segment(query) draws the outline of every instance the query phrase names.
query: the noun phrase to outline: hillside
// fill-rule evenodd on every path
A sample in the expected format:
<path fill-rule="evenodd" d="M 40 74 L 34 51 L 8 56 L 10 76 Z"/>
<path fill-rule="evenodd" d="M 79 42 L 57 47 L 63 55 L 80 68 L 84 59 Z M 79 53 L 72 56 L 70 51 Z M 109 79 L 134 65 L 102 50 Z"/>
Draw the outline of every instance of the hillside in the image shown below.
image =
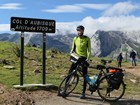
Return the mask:
<path fill-rule="evenodd" d="M 19 47 L 17 44 L 5 42 L 0 42 L 0 94 L 0 104 L 4 105 L 4 103 L 8 104 L 13 105 L 18 102 L 21 103 L 27 103 L 22 105 L 35 105 L 30 103 L 37 103 L 42 102 L 38 100 L 42 100 L 44 102 L 50 102 L 52 104 L 48 97 L 51 96 L 58 101 L 62 101 L 60 100 L 61 99 L 56 97 L 56 88 L 49 90 L 36 87 L 32 87 L 22 90 L 18 90 L 13 88 L 13 85 L 15 85 L 19 84 L 20 58 L 16 55 L 18 55 L 18 53 L 14 53 L 19 51 Z M 57 49 L 53 49 L 49 50 L 46 50 L 46 83 L 50 83 L 55 85 L 57 88 L 59 85 L 61 80 L 64 78 L 68 71 L 70 66 L 71 62 L 69 62 L 69 55 L 56 50 Z M 34 47 L 31 47 L 25 46 L 24 59 L 24 84 L 40 84 L 42 81 L 42 49 Z M 126 69 L 125 76 L 124 80 L 127 85 L 126 93 L 125 94 L 124 98 L 127 99 L 131 99 L 133 96 L 133 99 L 140 99 L 139 95 L 140 93 L 140 78 L 135 71 L 140 71 L 140 67 L 139 63 L 136 68 L 132 68 L 130 64 L 130 62 L 127 62 L 123 61 L 123 68 Z M 90 58 L 92 59 L 91 65 L 94 66 L 101 63 L 99 61 L 104 58 L 92 58 Z M 76 89 L 75 92 L 80 94 L 81 90 L 81 82 Z M 96 71 L 89 69 L 89 75 L 93 75 Z M 116 61 L 114 60 L 111 64 L 112 66 L 116 66 Z M 57 105 L 57 102 L 55 101 L 56 103 L 53 105 Z M 110 58 L 105 58 L 104 59 L 108 59 Z M 63 102 L 67 102 L 66 100 Z"/>
<path fill-rule="evenodd" d="M 114 31 L 110 31 L 98 30 L 96 32 L 89 36 L 91 39 L 92 55 L 98 57 L 108 57 L 115 58 L 121 52 L 122 52 L 124 57 L 129 56 L 129 52 L 133 49 L 137 52 L 138 56 L 139 59 L 140 57 L 140 48 L 139 35 L 140 37 L 139 31 L 133 32 Z M 58 30 L 57 31 L 54 35 L 51 35 L 47 34 L 46 41 L 46 47 L 49 49 L 54 48 L 60 51 L 65 53 L 69 53 L 70 51 L 73 38 L 73 37 L 77 35 L 69 32 L 70 31 L 63 30 L 62 32 Z M 37 46 L 42 47 L 42 34 L 34 33 L 26 33 L 24 34 L 25 38 L 24 43 L 26 45 L 33 46 Z M 20 44 L 20 34 L 18 33 L 13 34 L 3 33 L 4 34 L 0 34 L 0 41 L 13 42 Z M 127 57 L 126 59 L 128 59 Z"/>

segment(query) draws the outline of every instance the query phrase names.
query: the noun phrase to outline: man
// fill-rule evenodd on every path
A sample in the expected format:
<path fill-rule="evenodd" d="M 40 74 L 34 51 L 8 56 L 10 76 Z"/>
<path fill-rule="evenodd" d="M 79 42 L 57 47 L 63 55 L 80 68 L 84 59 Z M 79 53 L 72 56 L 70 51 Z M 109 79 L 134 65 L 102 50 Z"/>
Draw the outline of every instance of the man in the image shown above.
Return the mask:
<path fill-rule="evenodd" d="M 118 63 L 118 67 L 121 67 L 122 59 L 123 61 L 122 53 L 120 53 L 117 58 Z"/>
<path fill-rule="evenodd" d="M 133 49 L 130 54 L 131 62 L 132 62 L 132 66 L 136 66 L 136 58 L 135 60 L 136 56 L 136 54 Z"/>
<path fill-rule="evenodd" d="M 73 40 L 71 52 L 74 52 L 81 57 L 82 61 L 89 60 L 91 55 L 91 44 L 90 39 L 89 37 L 84 35 L 84 30 L 85 28 L 81 25 L 77 27 L 77 34 L 76 38 L 75 36 Z M 85 97 L 85 95 L 86 87 L 87 84 L 84 78 L 83 89 L 83 91 L 81 97 L 79 98 L 84 99 Z M 71 72 L 76 68 L 77 64 L 73 63 L 71 66 L 70 71 L 69 69 L 69 73 Z M 83 67 L 83 78 L 87 73 L 87 67 Z"/>

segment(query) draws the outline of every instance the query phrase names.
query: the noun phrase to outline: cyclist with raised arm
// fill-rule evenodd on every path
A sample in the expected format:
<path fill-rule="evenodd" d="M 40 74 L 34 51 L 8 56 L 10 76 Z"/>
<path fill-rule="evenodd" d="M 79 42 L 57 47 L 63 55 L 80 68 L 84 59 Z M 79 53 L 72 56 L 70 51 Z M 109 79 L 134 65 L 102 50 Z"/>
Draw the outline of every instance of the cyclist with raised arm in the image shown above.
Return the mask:
<path fill-rule="evenodd" d="M 73 53 L 73 52 L 77 54 L 79 57 L 80 55 L 80 61 L 86 61 L 87 59 L 87 62 L 90 58 L 91 54 L 91 44 L 90 39 L 89 37 L 84 35 L 84 28 L 85 30 L 84 26 L 80 25 L 79 25 L 76 30 L 77 30 L 77 35 L 78 36 L 74 37 L 72 45 L 71 53 Z M 80 98 L 83 99 L 85 98 L 85 95 L 86 87 L 87 84 L 84 78 L 83 86 L 83 90 L 82 94 Z M 72 63 L 72 64 L 70 68 L 69 73 L 71 72 L 76 68 L 77 64 L 78 63 Z M 82 71 L 83 73 L 83 78 L 87 73 L 87 66 L 84 66 Z"/>

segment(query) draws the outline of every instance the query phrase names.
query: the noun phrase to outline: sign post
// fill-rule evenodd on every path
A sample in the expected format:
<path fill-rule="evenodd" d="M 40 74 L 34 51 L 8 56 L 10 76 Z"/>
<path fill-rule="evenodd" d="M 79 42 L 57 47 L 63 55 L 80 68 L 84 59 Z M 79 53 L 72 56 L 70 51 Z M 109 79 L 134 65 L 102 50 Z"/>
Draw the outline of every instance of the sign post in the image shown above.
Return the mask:
<path fill-rule="evenodd" d="M 20 85 L 23 85 L 23 79 L 24 65 L 24 32 L 21 32 L 21 44 L 20 57 Z"/>
<path fill-rule="evenodd" d="M 43 68 L 42 75 L 42 84 L 46 84 L 46 80 L 45 82 L 46 78 L 46 75 L 45 77 L 46 71 L 46 33 L 43 33 L 43 48 L 42 59 L 43 57 L 42 64 Z"/>
<path fill-rule="evenodd" d="M 16 17 L 11 17 L 11 25 L 10 27 L 11 31 L 20 31 L 21 33 L 21 44 L 20 65 L 20 86 L 23 86 L 24 82 L 23 83 L 24 77 L 24 32 L 39 32 L 43 33 L 43 37 L 42 41 L 43 40 L 42 57 L 43 61 L 42 59 L 42 85 L 45 85 L 46 83 L 46 56 L 46 33 L 55 33 L 55 29 L 56 25 L 55 24 L 55 20 L 41 19 L 30 18 Z"/>

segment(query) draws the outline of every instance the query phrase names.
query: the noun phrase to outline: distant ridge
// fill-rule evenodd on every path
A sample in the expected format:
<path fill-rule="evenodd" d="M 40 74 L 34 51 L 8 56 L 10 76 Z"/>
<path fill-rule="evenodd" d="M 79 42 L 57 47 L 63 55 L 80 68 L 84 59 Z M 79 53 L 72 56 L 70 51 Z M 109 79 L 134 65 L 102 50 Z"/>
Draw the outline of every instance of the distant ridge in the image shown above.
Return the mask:
<path fill-rule="evenodd" d="M 119 31 L 111 31 L 97 30 L 92 36 L 91 40 L 92 50 L 92 54 L 93 56 L 106 57 L 106 56 L 111 57 L 116 57 L 120 51 L 124 53 L 124 56 L 127 51 L 128 55 L 132 48 L 133 49 L 138 53 L 138 56 L 140 56 L 139 54 L 140 52 L 140 32 L 138 31 L 127 32 Z M 69 53 L 71 48 L 72 41 L 75 35 L 76 34 L 72 34 L 68 32 L 70 31 L 66 31 L 65 34 L 62 35 L 62 32 L 58 31 L 60 30 L 57 30 L 57 34 L 53 35 L 47 35 L 46 44 L 48 49 L 53 48 L 54 48 L 60 51 L 65 53 Z M 31 33 L 25 33 L 25 45 L 36 45 L 42 47 L 42 36 L 41 34 Z M 12 34 L 6 33 L 2 33 L 4 34 L 0 34 L 0 41 L 4 41 L 11 42 L 20 43 L 20 37 L 19 33 Z"/>

